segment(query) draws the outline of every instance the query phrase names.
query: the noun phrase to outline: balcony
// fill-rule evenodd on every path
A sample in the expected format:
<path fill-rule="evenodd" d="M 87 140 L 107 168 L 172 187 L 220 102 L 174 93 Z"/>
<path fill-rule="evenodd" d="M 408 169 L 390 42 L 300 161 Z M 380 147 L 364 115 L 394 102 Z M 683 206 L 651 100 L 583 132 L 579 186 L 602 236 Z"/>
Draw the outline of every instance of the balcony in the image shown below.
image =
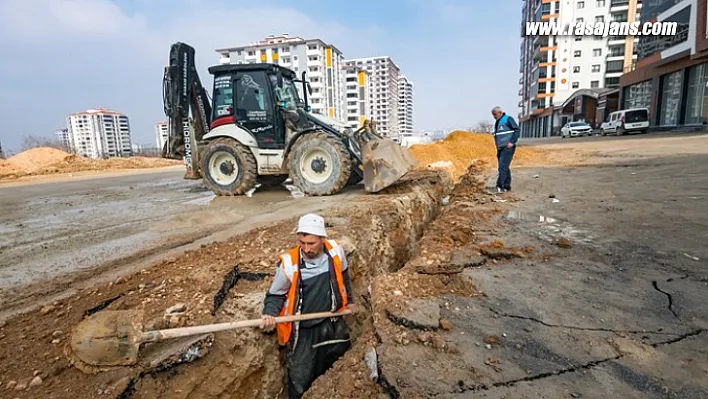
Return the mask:
<path fill-rule="evenodd" d="M 609 36 L 608 39 L 608 46 L 624 45 L 626 41 L 626 37 L 624 36 Z"/>

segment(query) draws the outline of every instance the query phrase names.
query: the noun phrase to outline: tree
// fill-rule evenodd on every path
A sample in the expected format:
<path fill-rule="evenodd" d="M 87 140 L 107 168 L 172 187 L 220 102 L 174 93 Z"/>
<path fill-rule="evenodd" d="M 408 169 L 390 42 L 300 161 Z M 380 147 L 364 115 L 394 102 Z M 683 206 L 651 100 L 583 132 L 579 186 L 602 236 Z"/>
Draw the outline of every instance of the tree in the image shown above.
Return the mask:
<path fill-rule="evenodd" d="M 494 124 L 490 122 L 486 121 L 480 121 L 476 126 L 474 129 L 476 132 L 485 133 L 493 133 L 494 131 Z"/>
<path fill-rule="evenodd" d="M 48 147 L 58 149 L 63 151 L 67 151 L 61 143 L 57 139 L 51 138 L 42 137 L 33 135 L 24 135 L 22 141 L 22 152 L 33 148 Z"/>

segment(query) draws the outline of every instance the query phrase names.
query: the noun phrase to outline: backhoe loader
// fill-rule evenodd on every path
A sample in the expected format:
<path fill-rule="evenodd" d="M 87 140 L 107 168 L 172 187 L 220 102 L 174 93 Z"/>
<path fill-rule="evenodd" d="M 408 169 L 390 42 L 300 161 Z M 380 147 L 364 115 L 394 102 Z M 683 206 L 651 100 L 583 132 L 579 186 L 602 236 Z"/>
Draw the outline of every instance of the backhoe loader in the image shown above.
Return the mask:
<path fill-rule="evenodd" d="M 208 71 L 214 78 L 211 103 L 196 71 L 194 47 L 179 42 L 172 45 L 163 80 L 164 111 L 169 120 L 168 138 L 162 151 L 163 158 L 183 159 L 186 167 L 185 179 L 202 179 L 207 187 L 216 194 L 228 196 L 244 194 L 260 184 L 269 186 L 281 184 L 288 178 L 306 195 L 319 196 L 336 194 L 347 185 L 358 184 L 363 179 L 366 192 L 375 193 L 393 184 L 412 169 L 416 161 L 406 149 L 376 133 L 375 122 L 366 120 L 359 129 L 338 129 L 310 111 L 308 100 L 311 89 L 304 71 L 299 79 L 294 71 L 273 63 L 241 64 L 223 64 L 210 67 Z M 296 87 L 298 83 L 302 85 L 303 100 Z M 183 128 L 186 120 L 189 129 Z"/>

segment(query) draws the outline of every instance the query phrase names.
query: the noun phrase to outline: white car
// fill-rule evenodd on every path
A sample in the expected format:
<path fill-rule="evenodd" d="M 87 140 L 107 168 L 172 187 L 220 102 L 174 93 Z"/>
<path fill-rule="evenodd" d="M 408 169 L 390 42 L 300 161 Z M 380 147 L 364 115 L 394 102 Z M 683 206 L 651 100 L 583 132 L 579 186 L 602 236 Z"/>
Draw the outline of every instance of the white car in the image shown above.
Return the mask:
<path fill-rule="evenodd" d="M 561 137 L 564 138 L 569 137 L 590 136 L 592 133 L 592 127 L 586 122 L 575 121 L 577 122 L 570 122 L 561 128 Z"/>
<path fill-rule="evenodd" d="M 605 135 L 610 133 L 614 133 L 618 135 L 634 132 L 646 133 L 649 127 L 648 110 L 647 108 L 636 108 L 613 112 L 609 115 L 607 120 L 601 126 L 601 135 Z"/>

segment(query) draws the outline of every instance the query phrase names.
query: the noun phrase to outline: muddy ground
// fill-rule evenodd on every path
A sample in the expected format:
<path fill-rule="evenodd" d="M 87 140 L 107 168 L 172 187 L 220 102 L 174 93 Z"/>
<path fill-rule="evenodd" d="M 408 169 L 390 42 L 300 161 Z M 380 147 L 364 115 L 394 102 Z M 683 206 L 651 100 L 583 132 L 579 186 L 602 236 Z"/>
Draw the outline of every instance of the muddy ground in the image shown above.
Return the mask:
<path fill-rule="evenodd" d="M 358 193 L 356 189 L 328 198 L 294 198 L 285 187 L 256 190 L 257 196 L 234 198 L 217 198 L 198 181 L 183 180 L 183 169 L 147 173 L 125 174 L 100 178 L 85 178 L 56 180 L 39 184 L 0 184 L 0 263 L 0 320 L 15 311 L 56 299 L 98 282 L 112 280 L 123 274 L 138 270 L 166 257 L 246 230 L 253 227 L 289 217 L 305 209 L 321 209 Z"/>
<path fill-rule="evenodd" d="M 678 136 L 669 145 L 650 136 L 596 138 L 552 144 L 557 150 L 576 146 L 603 151 L 585 162 L 587 166 L 567 168 L 537 166 L 514 170 L 514 193 L 497 196 L 486 192 L 494 175 L 478 164 L 454 189 L 441 173 L 418 172 L 377 198 L 350 198 L 323 212 L 329 221 L 331 234 L 345 244 L 354 274 L 355 299 L 365 308 L 359 315 L 348 317 L 355 339 L 352 349 L 312 386 L 308 398 L 435 397 L 546 398 L 708 398 L 708 311 L 704 304 L 708 291 L 707 234 L 708 164 L 706 136 Z M 252 329 L 218 333 L 193 346 L 203 357 L 168 368 L 159 351 L 178 347 L 177 343 L 149 345 L 142 350 L 140 365 L 87 374 L 71 364 L 64 352 L 70 329 L 88 314 L 114 309 L 141 309 L 146 326 L 158 328 L 257 317 L 273 270 L 274 255 L 292 245 L 293 217 L 171 258 L 131 275 L 86 289 L 43 308 L 8 319 L 0 330 L 0 394 L 12 398 L 283 398 L 283 372 L 274 337 Z M 180 315 L 165 315 L 165 309 L 181 302 L 186 310 Z M 364 359 L 376 355 L 375 382 Z M 671 149 L 657 158 L 656 146 Z M 29 386 L 36 373 L 42 379 Z"/>

